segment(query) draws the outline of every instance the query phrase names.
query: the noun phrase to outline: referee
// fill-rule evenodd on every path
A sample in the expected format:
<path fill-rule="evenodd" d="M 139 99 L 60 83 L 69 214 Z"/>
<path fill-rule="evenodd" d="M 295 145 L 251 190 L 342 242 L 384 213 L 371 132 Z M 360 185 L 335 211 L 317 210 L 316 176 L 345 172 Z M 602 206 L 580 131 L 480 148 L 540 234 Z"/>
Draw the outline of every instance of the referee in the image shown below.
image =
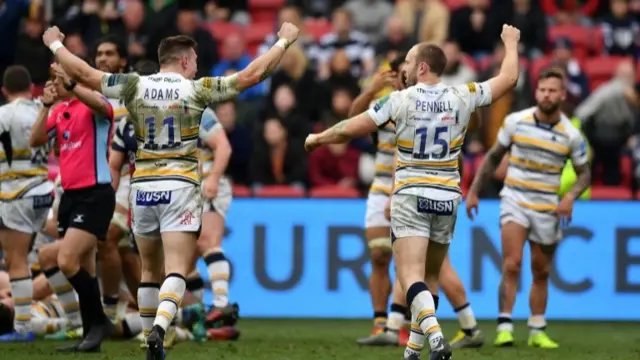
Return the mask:
<path fill-rule="evenodd" d="M 63 351 L 99 352 L 102 340 L 110 335 L 113 326 L 104 313 L 101 301 L 99 285 L 95 275 L 95 259 L 98 240 L 104 241 L 115 206 L 115 195 L 112 187 L 108 161 L 108 150 L 113 124 L 113 109 L 109 102 L 101 95 L 78 85 L 65 74 L 55 63 L 52 68 L 56 76 L 54 80 L 47 83 L 43 99 L 44 108 L 32 128 L 30 146 L 39 146 L 54 138 L 60 149 L 59 157 L 61 181 L 64 192 L 59 206 L 57 228 L 61 241 L 57 259 L 59 267 L 78 295 L 83 326 L 83 338 L 77 344 L 57 349 Z M 59 102 L 49 114 L 50 107 L 59 100 Z"/>

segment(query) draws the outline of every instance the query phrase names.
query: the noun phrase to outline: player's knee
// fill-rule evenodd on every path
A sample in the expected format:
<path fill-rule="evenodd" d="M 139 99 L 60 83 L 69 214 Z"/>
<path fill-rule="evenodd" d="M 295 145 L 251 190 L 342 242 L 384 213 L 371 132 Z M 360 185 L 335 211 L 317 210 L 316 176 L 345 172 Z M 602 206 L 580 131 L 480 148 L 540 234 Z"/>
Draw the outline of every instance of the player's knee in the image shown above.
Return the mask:
<path fill-rule="evenodd" d="M 38 252 L 38 259 L 41 269 L 49 269 L 57 267 L 57 259 L 58 251 L 57 244 L 52 244 L 42 247 Z"/>
<path fill-rule="evenodd" d="M 124 235 L 122 229 L 117 225 L 113 223 L 111 223 L 108 228 L 105 244 L 103 245 L 108 246 L 117 246 L 117 245 Z"/>
<path fill-rule="evenodd" d="M 538 263 L 534 262 L 532 265 L 532 276 L 534 281 L 544 281 L 548 280 L 550 272 L 550 266 L 546 264 Z"/>
<path fill-rule="evenodd" d="M 521 258 L 517 257 L 510 257 L 508 256 L 504 258 L 503 265 L 503 274 L 504 276 L 513 277 L 519 277 L 521 270 Z"/>
<path fill-rule="evenodd" d="M 72 253 L 64 251 L 59 251 L 57 257 L 57 262 L 58 266 L 63 273 L 67 276 L 71 276 L 75 274 L 79 271 L 80 267 L 80 260 L 78 256 L 74 256 Z"/>
<path fill-rule="evenodd" d="M 373 267 L 377 269 L 388 269 L 392 257 L 391 248 L 377 247 L 375 248 L 371 248 L 370 252 L 371 254 L 371 262 Z"/>

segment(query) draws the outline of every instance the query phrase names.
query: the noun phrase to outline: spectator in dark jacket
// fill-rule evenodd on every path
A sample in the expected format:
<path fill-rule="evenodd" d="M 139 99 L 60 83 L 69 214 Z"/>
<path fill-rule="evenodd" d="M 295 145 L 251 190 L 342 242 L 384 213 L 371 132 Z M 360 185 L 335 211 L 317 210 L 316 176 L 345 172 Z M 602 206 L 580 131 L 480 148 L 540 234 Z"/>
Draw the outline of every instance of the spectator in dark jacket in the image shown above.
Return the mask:
<path fill-rule="evenodd" d="M 334 144 L 318 149 L 310 154 L 309 165 L 309 176 L 310 186 L 314 187 L 325 186 L 332 186 L 336 185 L 341 187 L 356 188 L 358 184 L 358 165 L 360 156 L 360 152 L 346 144 Z"/>
<path fill-rule="evenodd" d="M 15 56 L 15 63 L 25 66 L 31 75 L 32 80 L 34 84 L 43 86 L 50 76 L 49 72 L 49 68 L 52 58 L 51 51 L 42 43 L 42 35 L 44 31 L 44 20 L 28 19 L 25 24 L 24 32 L 19 35 L 17 45 Z"/>
<path fill-rule="evenodd" d="M 636 57 L 640 56 L 639 50 L 640 46 L 640 25 L 629 11 L 629 7 L 628 0 L 611 0 L 611 15 L 605 18 L 601 25 L 602 32 L 605 46 L 605 51 L 610 55 L 631 56 Z"/>
<path fill-rule="evenodd" d="M 532 0 L 513 0 L 513 12 L 510 14 L 511 24 L 521 30 L 521 44 L 524 44 L 523 54 L 528 57 L 538 57 L 542 55 L 547 44 L 547 25 L 546 20 L 542 11 L 536 4 L 532 4 Z"/>

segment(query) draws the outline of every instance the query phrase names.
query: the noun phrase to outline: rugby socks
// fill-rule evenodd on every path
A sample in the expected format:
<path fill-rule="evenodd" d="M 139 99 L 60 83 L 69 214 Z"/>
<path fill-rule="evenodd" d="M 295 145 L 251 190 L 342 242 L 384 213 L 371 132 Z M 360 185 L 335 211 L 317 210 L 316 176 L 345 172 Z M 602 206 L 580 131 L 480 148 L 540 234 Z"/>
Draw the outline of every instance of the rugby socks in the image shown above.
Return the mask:
<path fill-rule="evenodd" d="M 393 303 L 390 308 L 390 312 L 386 322 L 386 329 L 393 331 L 398 331 L 404 326 L 405 322 L 405 317 L 407 309 L 406 307 L 398 304 Z"/>
<path fill-rule="evenodd" d="M 466 304 L 454 309 L 457 315 L 458 320 L 462 331 L 468 336 L 472 336 L 477 329 L 477 324 L 476 319 L 472 310 L 470 303 L 466 303 Z"/>
<path fill-rule="evenodd" d="M 416 354 L 419 356 L 424 346 L 424 342 L 426 338 L 422 330 L 415 320 L 410 310 L 409 309 L 408 313 L 410 328 L 409 338 L 405 352 L 405 358 L 412 354 Z M 435 310 L 437 311 L 439 303 L 439 295 L 432 295 L 434 303 Z"/>
<path fill-rule="evenodd" d="M 33 282 L 30 276 L 23 278 L 11 279 L 11 291 L 14 302 L 14 328 L 16 332 L 23 334 L 31 331 L 31 304 L 33 297 Z"/>
<path fill-rule="evenodd" d="M 198 301 L 202 303 L 204 295 L 204 282 L 200 276 L 200 272 L 196 271 L 187 277 L 186 284 L 186 288 Z"/>
<path fill-rule="evenodd" d="M 513 322 L 512 318 L 511 313 L 499 313 L 499 315 L 497 321 L 497 330 L 498 332 L 505 331 L 513 332 L 514 330 Z"/>
<path fill-rule="evenodd" d="M 154 328 L 159 327 L 164 331 L 160 334 L 162 338 L 173 321 L 179 308 L 186 290 L 186 283 L 185 279 L 182 275 L 175 273 L 170 273 L 165 279 L 160 289 L 159 299 L 160 301 L 155 320 L 153 324 Z"/>
<path fill-rule="evenodd" d="M 434 349 L 440 342 L 443 337 L 441 329 L 435 316 L 435 304 L 434 299 L 424 282 L 416 282 L 410 286 L 407 292 L 407 304 L 410 304 L 412 315 L 412 329 L 414 328 L 414 324 L 420 327 L 423 333 L 429 341 L 431 349 Z M 409 345 L 406 349 L 410 350 Z"/>
<path fill-rule="evenodd" d="M 70 328 L 78 327 L 82 325 L 82 319 L 77 294 L 67 279 L 57 266 L 51 269 L 44 270 L 44 273 L 57 298 L 62 305 L 69 323 Z"/>
<path fill-rule="evenodd" d="M 83 330 L 85 335 L 88 334 L 91 325 L 101 325 L 108 321 L 109 321 L 104 312 L 101 300 L 99 283 L 97 278 L 91 276 L 85 269 L 81 268 L 76 274 L 75 274 L 68 278 L 69 281 L 78 294 L 83 322 Z"/>
<path fill-rule="evenodd" d="M 137 336 L 142 330 L 142 325 L 141 316 L 137 313 L 127 313 L 121 322 L 122 326 L 123 333 L 123 337 L 128 339 Z"/>
<path fill-rule="evenodd" d="M 210 279 L 213 293 L 213 306 L 219 308 L 227 306 L 229 302 L 228 289 L 230 274 L 230 265 L 224 254 L 220 251 L 216 251 L 208 254 L 203 258 L 206 264 Z"/>
<path fill-rule="evenodd" d="M 383 311 L 375 311 L 373 315 L 373 322 L 375 327 L 384 327 L 386 324 L 388 316 L 387 312 Z"/>
<path fill-rule="evenodd" d="M 107 317 L 110 321 L 115 322 L 117 318 L 118 312 L 118 308 L 119 296 L 105 295 L 102 298 L 104 312 Z"/>
<path fill-rule="evenodd" d="M 160 301 L 159 299 L 160 285 L 156 283 L 148 283 L 142 282 L 139 286 L 137 295 L 138 301 L 138 306 L 140 315 L 142 331 L 145 338 L 149 335 L 152 329 L 158 309 Z"/>
<path fill-rule="evenodd" d="M 546 327 L 546 321 L 544 315 L 532 315 L 531 317 L 530 315 L 528 322 L 528 326 L 530 330 L 530 335 L 537 335 L 537 334 L 545 331 Z"/>

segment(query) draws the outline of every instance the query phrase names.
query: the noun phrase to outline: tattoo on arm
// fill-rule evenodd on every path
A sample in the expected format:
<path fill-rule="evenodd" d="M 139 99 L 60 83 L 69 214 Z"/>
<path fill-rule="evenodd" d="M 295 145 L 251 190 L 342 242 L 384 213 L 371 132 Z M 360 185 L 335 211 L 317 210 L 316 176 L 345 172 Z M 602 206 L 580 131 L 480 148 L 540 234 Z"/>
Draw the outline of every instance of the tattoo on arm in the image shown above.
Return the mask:
<path fill-rule="evenodd" d="M 484 186 L 491 177 L 507 152 L 508 148 L 498 143 L 496 143 L 487 153 L 481 167 L 475 177 L 471 186 L 470 191 L 477 194 Z"/>
<path fill-rule="evenodd" d="M 575 183 L 572 187 L 569 192 L 575 199 L 579 198 L 582 194 L 591 184 L 591 170 L 588 162 L 584 164 L 579 166 L 574 165 L 574 169 L 577 175 L 577 179 Z"/>

